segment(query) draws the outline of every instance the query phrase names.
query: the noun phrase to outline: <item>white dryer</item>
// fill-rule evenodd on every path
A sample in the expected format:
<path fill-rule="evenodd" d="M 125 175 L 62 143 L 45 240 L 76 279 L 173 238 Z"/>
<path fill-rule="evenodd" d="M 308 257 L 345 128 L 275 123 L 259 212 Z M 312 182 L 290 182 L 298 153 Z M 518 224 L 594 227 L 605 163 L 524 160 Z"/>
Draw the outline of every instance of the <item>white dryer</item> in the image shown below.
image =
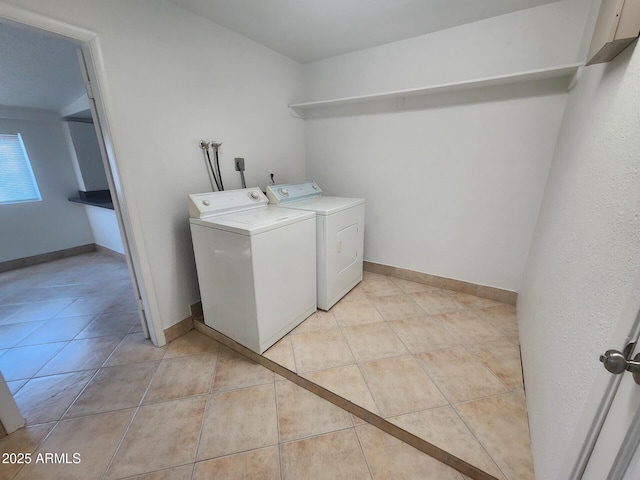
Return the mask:
<path fill-rule="evenodd" d="M 259 354 L 262 353 L 316 310 L 316 229 L 315 213 L 268 206 L 268 200 L 258 188 L 189 195 L 190 224 L 205 322 L 209 326 Z"/>
<path fill-rule="evenodd" d="M 317 241 L 317 304 L 319 309 L 328 310 L 362 280 L 365 207 L 365 199 L 323 196 L 322 191 L 314 181 L 295 184 L 286 184 L 267 186 L 267 194 L 270 204 L 293 209 L 315 212 L 317 221 L 316 229 Z"/>

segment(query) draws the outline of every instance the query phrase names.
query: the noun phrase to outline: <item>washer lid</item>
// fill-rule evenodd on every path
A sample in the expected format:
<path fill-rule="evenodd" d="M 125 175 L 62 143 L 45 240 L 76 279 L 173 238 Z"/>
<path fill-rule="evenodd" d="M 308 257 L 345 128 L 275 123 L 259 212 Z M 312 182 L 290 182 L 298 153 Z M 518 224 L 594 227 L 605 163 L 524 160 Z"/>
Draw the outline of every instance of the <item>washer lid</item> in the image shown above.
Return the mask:
<path fill-rule="evenodd" d="M 349 208 L 359 205 L 364 205 L 365 200 L 360 198 L 334 197 L 330 196 L 321 196 L 309 199 L 280 205 L 287 208 L 297 209 L 315 212 L 318 215 L 330 215 Z"/>
<path fill-rule="evenodd" d="M 314 213 L 309 211 L 288 209 L 271 206 L 263 206 L 263 207 L 199 219 L 193 218 L 189 219 L 191 223 L 211 228 L 244 235 L 254 235 L 292 224 L 315 217 Z"/>
<path fill-rule="evenodd" d="M 271 204 L 284 204 L 320 196 L 323 192 L 318 185 L 312 181 L 295 184 L 287 184 L 271 185 L 267 186 L 267 196 Z"/>

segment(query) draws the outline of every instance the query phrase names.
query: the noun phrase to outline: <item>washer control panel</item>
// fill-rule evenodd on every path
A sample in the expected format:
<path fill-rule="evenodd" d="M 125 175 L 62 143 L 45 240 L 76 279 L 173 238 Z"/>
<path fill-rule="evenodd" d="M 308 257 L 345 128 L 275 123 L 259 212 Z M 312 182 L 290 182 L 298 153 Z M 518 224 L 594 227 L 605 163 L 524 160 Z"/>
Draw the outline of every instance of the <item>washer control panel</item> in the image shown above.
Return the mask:
<path fill-rule="evenodd" d="M 271 185 L 267 186 L 267 196 L 270 204 L 276 204 L 294 202 L 316 197 L 321 195 L 322 191 L 318 185 L 315 182 L 311 181 L 297 184 L 289 184 Z"/>
<path fill-rule="evenodd" d="M 197 194 L 191 194 L 188 196 L 189 200 L 189 213 L 191 217 L 199 219 L 227 213 L 255 208 L 267 206 L 268 200 L 264 194 L 258 187 L 252 188 L 216 192 L 212 192 Z"/>

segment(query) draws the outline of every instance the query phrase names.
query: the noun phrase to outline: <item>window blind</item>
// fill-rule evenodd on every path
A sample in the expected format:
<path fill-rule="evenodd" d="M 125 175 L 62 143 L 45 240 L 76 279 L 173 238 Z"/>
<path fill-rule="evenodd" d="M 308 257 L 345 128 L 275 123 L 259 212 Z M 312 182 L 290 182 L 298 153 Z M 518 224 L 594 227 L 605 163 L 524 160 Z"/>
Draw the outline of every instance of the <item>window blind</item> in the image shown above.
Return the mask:
<path fill-rule="evenodd" d="M 0 134 L 0 204 L 4 204 L 36 201 L 40 201 L 41 197 L 21 135 L 19 134 Z"/>

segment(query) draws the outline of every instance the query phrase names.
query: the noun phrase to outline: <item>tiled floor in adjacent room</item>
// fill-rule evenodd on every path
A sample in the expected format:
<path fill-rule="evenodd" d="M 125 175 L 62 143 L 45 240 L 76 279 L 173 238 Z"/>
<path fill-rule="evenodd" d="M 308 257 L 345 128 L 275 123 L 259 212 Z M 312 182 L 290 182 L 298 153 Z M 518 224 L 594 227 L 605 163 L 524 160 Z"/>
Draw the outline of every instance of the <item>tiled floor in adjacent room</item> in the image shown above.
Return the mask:
<path fill-rule="evenodd" d="M 524 396 L 515 307 L 477 297 L 365 271 L 363 281 L 328 312 L 319 312 L 305 321 L 264 354 L 269 359 L 372 412 L 500 479 L 533 479 L 527 412 Z"/>
<path fill-rule="evenodd" d="M 97 252 L 0 274 L 0 367 L 28 424 L 26 428 L 0 439 L 0 452 L 32 454 L 32 460 L 40 453 L 68 454 L 72 463 L 74 453 L 79 453 L 80 463 L 12 465 L 0 463 L 0 479 L 117 479 L 176 480 L 220 478 L 295 479 L 462 479 L 463 475 L 239 355 L 195 330 L 162 348 L 153 347 L 140 331 L 125 264 Z M 448 431 L 458 428 L 459 420 L 449 420 L 436 408 L 425 411 L 437 414 Z M 304 328 L 314 329 L 315 315 Z M 314 355 L 309 353 L 307 366 L 314 365 Z M 478 423 L 478 431 L 489 428 Z M 332 317 L 320 314 L 319 321 Z"/>

